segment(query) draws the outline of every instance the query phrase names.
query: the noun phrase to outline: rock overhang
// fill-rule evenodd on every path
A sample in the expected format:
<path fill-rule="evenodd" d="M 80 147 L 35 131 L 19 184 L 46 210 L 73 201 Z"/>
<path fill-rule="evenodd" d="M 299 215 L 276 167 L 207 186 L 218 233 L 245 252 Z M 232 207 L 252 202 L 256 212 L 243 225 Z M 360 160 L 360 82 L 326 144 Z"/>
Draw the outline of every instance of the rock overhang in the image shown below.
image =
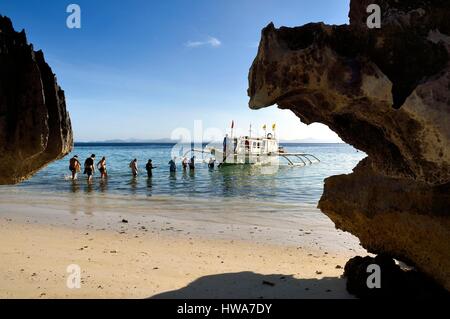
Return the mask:
<path fill-rule="evenodd" d="M 316 23 L 294 28 L 276 28 L 272 23 L 263 29 L 258 52 L 249 73 L 249 108 L 256 109 L 276 104 L 281 108 L 291 110 L 306 124 L 318 122 L 328 125 L 346 142 L 367 153 L 368 157 L 361 162 L 350 175 L 329 177 L 325 182 L 325 190 L 318 206 L 335 222 L 337 227 L 351 232 L 360 238 L 362 245 L 371 252 L 387 254 L 412 263 L 450 290 L 450 228 L 449 220 L 450 146 L 450 129 L 448 123 L 450 118 L 449 31 L 450 2 L 441 1 L 396 1 L 388 0 L 368 1 L 350 1 L 350 25 L 332 26 Z M 382 9 L 382 29 L 370 31 L 365 23 L 367 5 L 375 1 Z M 433 232 L 434 236 L 427 236 L 427 232 Z"/>

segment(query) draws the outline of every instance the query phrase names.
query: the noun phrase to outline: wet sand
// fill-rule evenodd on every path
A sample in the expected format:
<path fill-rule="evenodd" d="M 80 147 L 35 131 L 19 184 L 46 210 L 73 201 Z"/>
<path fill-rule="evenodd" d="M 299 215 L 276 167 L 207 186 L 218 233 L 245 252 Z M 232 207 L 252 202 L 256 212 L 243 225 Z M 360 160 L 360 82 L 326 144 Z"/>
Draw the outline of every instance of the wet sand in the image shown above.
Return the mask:
<path fill-rule="evenodd" d="M 270 203 L 212 200 L 204 201 L 168 198 L 133 198 L 122 196 L 88 196 L 37 194 L 21 192 L 1 192 L 0 208 L 0 297 L 5 298 L 205 298 L 352 298 L 345 290 L 345 279 L 340 278 L 346 261 L 353 256 L 367 254 L 358 244 L 358 240 L 349 234 L 335 230 L 331 221 L 312 206 L 296 206 Z M 69 274 L 66 268 L 72 264 L 79 265 L 81 270 L 81 288 L 69 289 L 66 284 Z"/>

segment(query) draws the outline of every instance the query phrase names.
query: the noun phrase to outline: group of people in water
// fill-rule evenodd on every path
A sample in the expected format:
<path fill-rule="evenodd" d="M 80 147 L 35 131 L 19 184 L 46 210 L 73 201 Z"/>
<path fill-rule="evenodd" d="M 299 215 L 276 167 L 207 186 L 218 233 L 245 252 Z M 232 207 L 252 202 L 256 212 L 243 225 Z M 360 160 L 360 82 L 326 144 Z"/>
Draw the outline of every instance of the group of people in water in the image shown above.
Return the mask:
<path fill-rule="evenodd" d="M 93 154 L 85 160 L 84 165 L 84 170 L 83 174 L 87 175 L 88 181 L 91 181 L 96 169 L 97 168 L 101 174 L 101 178 L 104 179 L 108 176 L 106 164 L 106 157 L 102 157 L 102 158 L 96 165 L 95 163 L 96 154 Z M 69 169 L 72 175 L 72 180 L 76 180 L 78 172 L 81 172 L 81 164 L 78 158 L 78 155 L 74 155 L 69 162 Z M 185 156 L 182 161 L 182 166 L 183 170 L 187 170 L 188 168 L 192 171 L 195 170 L 195 156 L 192 156 L 189 161 Z M 137 177 L 139 172 L 138 163 L 138 159 L 133 159 L 129 164 L 133 177 Z M 152 177 L 153 173 L 153 169 L 158 168 L 153 165 L 152 159 L 149 159 L 145 166 L 147 173 L 147 177 Z M 170 172 L 176 172 L 177 168 L 175 161 L 172 159 L 168 162 Z M 211 158 L 208 163 L 208 168 L 214 168 L 215 163 L 215 159 Z"/>
<path fill-rule="evenodd" d="M 108 176 L 106 165 L 106 157 L 103 156 L 101 160 L 95 165 L 96 154 L 93 154 L 84 161 L 84 170 L 83 174 L 86 174 L 88 181 L 91 181 L 96 169 L 97 168 L 101 174 L 101 178 L 104 179 Z M 69 162 L 69 169 L 72 175 L 71 176 L 72 180 L 76 179 L 78 174 L 81 170 L 82 166 L 78 158 L 78 155 L 74 155 Z M 189 161 L 185 156 L 181 162 L 183 170 L 187 170 L 189 168 L 192 172 L 195 168 L 195 156 L 192 156 Z M 231 141 L 227 134 L 224 139 L 223 145 L 224 162 L 227 153 L 230 149 Z M 139 172 L 137 159 L 133 159 L 129 165 L 132 174 L 135 178 Z M 150 158 L 145 166 L 149 178 L 153 176 L 152 170 L 157 167 L 153 165 L 152 161 Z M 173 158 L 168 162 L 170 172 L 176 172 L 177 166 Z M 210 157 L 208 164 L 208 168 L 214 168 L 216 159 Z M 237 140 L 235 137 L 234 142 L 234 153 L 236 150 Z"/>

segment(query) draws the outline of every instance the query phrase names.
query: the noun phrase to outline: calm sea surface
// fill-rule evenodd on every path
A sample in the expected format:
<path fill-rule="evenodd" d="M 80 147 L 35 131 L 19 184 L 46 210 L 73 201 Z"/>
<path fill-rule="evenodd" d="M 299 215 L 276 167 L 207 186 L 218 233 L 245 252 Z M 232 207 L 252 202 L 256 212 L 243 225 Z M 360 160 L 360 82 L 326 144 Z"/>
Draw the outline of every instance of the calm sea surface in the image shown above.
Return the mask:
<path fill-rule="evenodd" d="M 2 191 L 21 191 L 62 193 L 113 194 L 147 197 L 163 195 L 184 198 L 213 199 L 228 198 L 240 200 L 255 199 L 273 202 L 316 204 L 322 194 L 324 178 L 332 175 L 348 173 L 366 155 L 345 144 L 285 144 L 285 149 L 290 152 L 302 152 L 314 154 L 320 159 L 320 163 L 302 167 L 288 167 L 284 161 L 280 161 L 280 166 L 276 170 L 258 166 L 240 166 L 209 169 L 205 163 L 198 159 L 195 172 L 183 172 L 178 160 L 178 171 L 174 174 L 170 174 L 168 165 L 174 144 L 77 144 L 71 154 L 62 159 L 51 164 L 23 183 L 13 186 L 2 186 Z M 102 156 L 106 156 L 109 176 L 105 182 L 101 180 L 97 171 L 92 185 L 87 184 L 85 175 L 79 174 L 78 180 L 73 181 L 69 179 L 68 160 L 77 153 L 82 163 L 91 153 L 95 153 L 98 161 Z M 128 162 L 137 157 L 141 175 L 133 179 Z M 150 157 L 156 167 L 151 179 L 147 178 L 144 165 Z"/>

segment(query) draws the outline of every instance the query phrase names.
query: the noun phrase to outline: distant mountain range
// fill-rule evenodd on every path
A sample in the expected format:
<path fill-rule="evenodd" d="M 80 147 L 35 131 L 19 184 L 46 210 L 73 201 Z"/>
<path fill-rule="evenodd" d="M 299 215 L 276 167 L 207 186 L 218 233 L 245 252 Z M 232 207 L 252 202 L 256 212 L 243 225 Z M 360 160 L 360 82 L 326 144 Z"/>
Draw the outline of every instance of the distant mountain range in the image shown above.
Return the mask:
<path fill-rule="evenodd" d="M 175 143 L 175 141 L 174 141 L 169 138 L 155 139 L 142 139 L 130 138 L 128 139 L 114 139 L 97 141 L 79 142 L 75 142 L 78 143 L 109 143 L 113 144 L 115 143 L 119 144 L 124 143 Z"/>
<path fill-rule="evenodd" d="M 306 138 L 304 139 L 285 140 L 280 140 L 280 143 L 284 144 L 293 143 L 312 144 L 316 143 L 320 144 L 321 143 L 337 143 L 341 144 L 345 142 L 340 141 L 336 141 L 320 139 L 310 138 Z"/>

